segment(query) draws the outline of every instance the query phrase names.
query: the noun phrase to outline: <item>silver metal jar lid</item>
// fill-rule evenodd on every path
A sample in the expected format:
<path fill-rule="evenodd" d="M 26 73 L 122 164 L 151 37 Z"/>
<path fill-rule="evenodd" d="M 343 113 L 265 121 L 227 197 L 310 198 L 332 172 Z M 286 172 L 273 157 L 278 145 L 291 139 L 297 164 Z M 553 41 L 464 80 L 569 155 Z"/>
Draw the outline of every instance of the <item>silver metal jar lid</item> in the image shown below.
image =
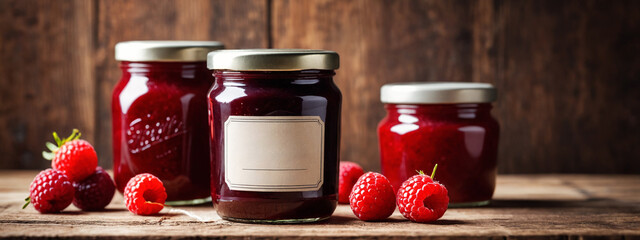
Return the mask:
<path fill-rule="evenodd" d="M 336 52 L 323 50 L 291 49 L 244 49 L 240 50 L 220 50 L 209 53 L 207 59 L 207 65 L 209 69 L 246 71 L 290 71 L 316 69 L 317 70 L 334 70 L 339 68 L 339 56 Z"/>
<path fill-rule="evenodd" d="M 381 89 L 381 100 L 383 103 L 402 104 L 431 104 L 454 103 L 486 103 L 495 101 L 497 95 L 497 91 L 493 85 L 486 83 L 456 82 L 407 82 L 403 83 L 399 83 L 385 84 Z"/>
<path fill-rule="evenodd" d="M 212 51 L 225 48 L 221 42 L 213 41 L 128 41 L 126 42 L 121 42 L 116 44 L 115 49 L 115 59 L 119 61 L 161 61 L 166 62 L 170 61 L 175 62 L 183 62 L 206 61 L 208 53 Z"/>

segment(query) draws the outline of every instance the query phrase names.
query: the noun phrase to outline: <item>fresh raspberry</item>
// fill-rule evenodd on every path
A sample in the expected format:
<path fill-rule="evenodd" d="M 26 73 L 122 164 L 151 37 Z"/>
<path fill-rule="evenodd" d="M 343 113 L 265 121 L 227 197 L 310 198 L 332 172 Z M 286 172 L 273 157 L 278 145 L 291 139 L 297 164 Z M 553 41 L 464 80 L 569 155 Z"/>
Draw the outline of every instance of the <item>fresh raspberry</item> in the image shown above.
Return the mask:
<path fill-rule="evenodd" d="M 385 219 L 391 215 L 395 209 L 395 197 L 392 186 L 387 178 L 381 174 L 373 172 L 368 172 L 363 175 L 357 180 L 349 197 L 351 209 L 358 218 L 365 221 L 380 220 Z"/>
<path fill-rule="evenodd" d="M 436 181 L 433 180 L 434 174 L 430 177 L 421 173 L 411 177 L 402 184 L 397 193 L 397 202 L 400 213 L 409 220 L 416 222 L 427 222 L 434 221 L 443 216 L 447 209 L 449 201 L 448 192 L 445 186 Z M 434 169 L 434 173 L 437 166 Z"/>
<path fill-rule="evenodd" d="M 125 204 L 130 212 L 140 215 L 152 215 L 157 213 L 163 209 L 165 201 L 167 197 L 166 191 L 160 179 L 151 174 L 143 173 L 144 174 L 139 174 L 130 179 L 125 188 L 124 192 Z"/>
<path fill-rule="evenodd" d="M 57 144 L 47 143 L 47 147 L 53 152 L 43 152 L 43 156 L 47 159 L 52 160 L 52 168 L 64 172 L 72 182 L 78 182 L 93 174 L 97 166 L 98 161 L 96 152 L 91 144 L 84 140 L 79 139 L 80 135 L 81 135 L 77 129 L 74 129 L 72 134 L 68 138 L 60 139 L 56 132 L 52 133 Z"/>
<path fill-rule="evenodd" d="M 360 176 L 364 174 L 363 170 L 357 163 L 345 161 L 340 162 L 339 179 L 339 196 L 338 201 L 341 203 L 349 203 L 349 196 L 354 185 Z"/>
<path fill-rule="evenodd" d="M 77 207 L 85 211 L 103 210 L 111 201 L 115 192 L 115 185 L 109 174 L 100 167 L 97 167 L 94 173 L 82 181 L 73 183 L 75 190 L 75 196 L 72 203 Z"/>
<path fill-rule="evenodd" d="M 52 169 L 47 169 L 40 172 L 34 179 L 30 186 L 30 196 L 26 199 L 27 203 L 23 206 L 23 210 L 30 202 L 34 207 L 35 209 L 42 213 L 52 213 L 61 211 L 71 204 L 75 191 L 71 182 L 67 176 L 63 172 Z"/>

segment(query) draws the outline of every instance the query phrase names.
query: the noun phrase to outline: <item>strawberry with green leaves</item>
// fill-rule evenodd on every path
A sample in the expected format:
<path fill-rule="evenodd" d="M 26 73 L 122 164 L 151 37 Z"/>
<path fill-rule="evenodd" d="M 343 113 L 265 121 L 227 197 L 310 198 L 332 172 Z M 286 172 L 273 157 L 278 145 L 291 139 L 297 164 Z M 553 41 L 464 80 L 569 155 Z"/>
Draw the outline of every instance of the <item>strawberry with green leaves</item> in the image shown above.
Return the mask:
<path fill-rule="evenodd" d="M 52 152 L 43 152 L 43 156 L 44 158 L 52 161 L 52 168 L 61 171 L 73 182 L 79 182 L 86 178 L 95 172 L 98 161 L 96 152 L 91 144 L 84 140 L 79 139 L 81 135 L 77 129 L 74 129 L 72 134 L 68 138 L 61 139 L 56 132 L 52 133 L 56 144 L 48 142 L 46 144 L 47 148 Z"/>

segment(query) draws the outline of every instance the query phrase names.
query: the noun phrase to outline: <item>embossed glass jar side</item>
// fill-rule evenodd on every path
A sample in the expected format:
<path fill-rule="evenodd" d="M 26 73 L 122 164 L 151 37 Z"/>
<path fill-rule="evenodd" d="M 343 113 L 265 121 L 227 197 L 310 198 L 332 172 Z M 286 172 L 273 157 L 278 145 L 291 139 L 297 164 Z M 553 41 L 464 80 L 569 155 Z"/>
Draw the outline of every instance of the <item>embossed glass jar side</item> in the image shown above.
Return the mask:
<path fill-rule="evenodd" d="M 151 173 L 161 179 L 167 191 L 167 204 L 195 204 L 209 201 L 210 182 L 206 93 L 214 81 L 206 67 L 206 52 L 223 47 L 219 42 L 154 41 L 122 42 L 116 46 L 116 58 L 121 61 L 122 77 L 113 90 L 112 100 L 113 148 L 114 177 L 118 190 L 122 192 L 129 179 L 139 173 Z"/>

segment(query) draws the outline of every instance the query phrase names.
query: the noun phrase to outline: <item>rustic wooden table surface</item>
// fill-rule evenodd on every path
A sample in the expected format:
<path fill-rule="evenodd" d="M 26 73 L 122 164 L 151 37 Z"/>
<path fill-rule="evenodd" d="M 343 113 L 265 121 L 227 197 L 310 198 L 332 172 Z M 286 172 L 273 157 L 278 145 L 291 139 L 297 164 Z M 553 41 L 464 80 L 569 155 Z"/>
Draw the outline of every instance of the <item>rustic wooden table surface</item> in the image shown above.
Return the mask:
<path fill-rule="evenodd" d="M 291 225 L 260 225 L 229 222 L 219 218 L 211 206 L 207 205 L 163 210 L 159 216 L 142 217 L 131 214 L 124 207 L 122 196 L 118 194 L 104 212 L 83 212 L 72 206 L 59 214 L 40 214 L 31 207 L 22 210 L 23 199 L 28 195 L 28 185 L 37 172 L 33 171 L 0 171 L 0 238 L 100 238 L 171 239 L 211 237 L 216 238 L 304 238 L 308 237 L 323 238 L 373 238 L 382 239 L 425 238 L 472 238 L 476 239 L 535 238 L 549 238 L 560 239 L 575 238 L 640 239 L 640 175 L 507 175 L 499 176 L 494 200 L 490 206 L 478 208 L 449 209 L 441 220 L 428 224 L 420 224 L 407 221 L 396 211 L 386 222 L 364 222 L 356 219 L 347 205 L 340 205 L 331 220 L 313 224 Z"/>

